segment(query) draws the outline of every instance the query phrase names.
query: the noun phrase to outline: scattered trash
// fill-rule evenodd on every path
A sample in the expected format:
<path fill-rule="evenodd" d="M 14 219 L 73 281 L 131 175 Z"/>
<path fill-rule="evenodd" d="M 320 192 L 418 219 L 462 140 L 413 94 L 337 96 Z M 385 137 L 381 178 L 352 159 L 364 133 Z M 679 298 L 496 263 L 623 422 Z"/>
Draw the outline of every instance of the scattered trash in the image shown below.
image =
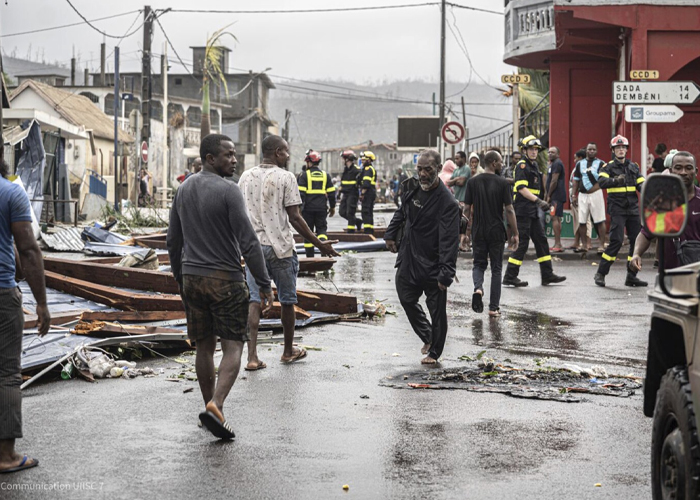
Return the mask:
<path fill-rule="evenodd" d="M 346 491 L 350 490 L 349 489 L 349 485 L 348 484 L 344 484 L 346 485 L 343 485 L 342 489 Z"/>
<path fill-rule="evenodd" d="M 187 388 L 183 390 L 183 393 L 190 393 L 194 391 L 194 388 L 192 387 L 188 388 Z"/>
<path fill-rule="evenodd" d="M 601 483 L 597 483 L 593 486 L 598 487 L 602 487 L 602 484 Z"/>
<path fill-rule="evenodd" d="M 398 353 L 392 353 L 391 356 L 394 357 L 399 357 L 402 356 Z"/>
<path fill-rule="evenodd" d="M 359 398 L 364 399 L 369 399 L 369 396 L 367 395 L 363 395 L 365 394 L 359 396 L 361 397 Z"/>

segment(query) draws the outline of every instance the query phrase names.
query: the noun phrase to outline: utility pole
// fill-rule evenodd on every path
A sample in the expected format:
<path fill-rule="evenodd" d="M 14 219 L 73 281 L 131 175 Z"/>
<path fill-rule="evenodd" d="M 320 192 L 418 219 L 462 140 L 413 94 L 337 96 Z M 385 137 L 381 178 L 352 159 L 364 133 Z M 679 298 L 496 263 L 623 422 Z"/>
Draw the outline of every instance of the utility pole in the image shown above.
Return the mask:
<path fill-rule="evenodd" d="M 446 27 L 446 0 L 441 0 L 441 32 L 440 55 L 440 83 L 439 126 L 439 137 L 438 139 L 439 151 L 442 155 L 442 140 L 440 131 L 445 122 L 445 67 L 446 35 L 445 31 Z"/>
<path fill-rule="evenodd" d="M 119 64 L 119 46 L 115 46 L 114 53 L 115 62 L 114 73 L 114 159 L 114 179 L 115 191 L 114 208 L 116 212 L 120 212 L 120 207 L 119 203 L 122 192 L 121 186 L 122 182 L 121 175 L 121 169 L 119 165 L 119 153 L 118 148 L 119 144 L 118 139 L 118 112 L 120 101 L 120 87 Z"/>
<path fill-rule="evenodd" d="M 103 42 L 101 45 L 100 54 L 100 86 L 107 87 L 106 76 L 106 43 Z"/>
<path fill-rule="evenodd" d="M 461 101 L 463 120 L 463 126 L 465 130 L 465 137 L 464 137 L 462 149 L 466 152 L 467 147 L 468 135 L 468 131 L 466 119 L 466 110 L 465 105 L 464 96 L 461 96 Z"/>
<path fill-rule="evenodd" d="M 144 13 L 143 38 L 143 46 L 141 84 L 141 109 L 142 119 L 141 140 L 149 144 L 150 134 L 150 124 L 151 114 L 150 110 L 151 88 L 151 46 L 152 34 L 153 12 L 150 6 L 144 6 Z M 167 187 L 164 184 L 163 188 Z"/>
<path fill-rule="evenodd" d="M 520 121 L 519 91 L 519 84 L 514 82 L 512 95 L 513 103 L 513 140 L 512 151 L 516 151 L 518 147 L 518 143 L 520 139 L 519 131 Z"/>
<path fill-rule="evenodd" d="M 168 103 L 168 72 L 167 49 L 167 42 L 163 42 L 163 60 L 161 74 L 163 85 L 163 93 L 164 97 L 163 106 L 163 123 L 164 129 L 162 150 L 163 148 L 163 169 L 162 176 L 163 188 L 167 187 L 169 157 L 168 146 L 168 121 L 167 117 Z M 167 196 L 164 196 L 164 201 L 163 208 L 167 208 Z"/>
<path fill-rule="evenodd" d="M 2 52 L 0 47 L 0 138 L 3 140 L 0 140 L 0 160 L 4 158 L 4 136 L 3 132 L 4 128 L 3 115 L 4 98 L 5 90 L 5 84 L 3 75 Z M 11 170 L 13 173 L 15 165 L 11 165 L 12 169 Z"/>

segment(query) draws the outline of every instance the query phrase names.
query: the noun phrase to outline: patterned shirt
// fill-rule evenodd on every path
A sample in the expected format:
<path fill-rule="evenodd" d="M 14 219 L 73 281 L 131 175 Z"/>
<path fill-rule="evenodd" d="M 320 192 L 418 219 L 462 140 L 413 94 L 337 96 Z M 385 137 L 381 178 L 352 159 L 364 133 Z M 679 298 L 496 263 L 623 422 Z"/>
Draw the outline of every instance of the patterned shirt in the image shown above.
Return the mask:
<path fill-rule="evenodd" d="M 278 258 L 287 258 L 293 256 L 295 244 L 291 224 L 285 208 L 292 206 L 300 206 L 302 202 L 298 187 L 296 178 L 294 174 L 275 165 L 261 164 L 243 173 L 239 181 L 239 186 L 243 193 L 249 218 L 259 240 L 262 245 L 272 246 Z"/>

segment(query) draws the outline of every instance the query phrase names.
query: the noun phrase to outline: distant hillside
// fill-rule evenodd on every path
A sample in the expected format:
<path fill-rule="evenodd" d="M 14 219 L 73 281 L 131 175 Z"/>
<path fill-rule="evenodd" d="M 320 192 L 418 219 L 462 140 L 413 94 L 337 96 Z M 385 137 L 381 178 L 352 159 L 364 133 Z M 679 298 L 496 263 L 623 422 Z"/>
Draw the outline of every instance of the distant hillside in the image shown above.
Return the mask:
<path fill-rule="evenodd" d="M 286 108 L 293 112 L 290 129 L 290 140 L 296 152 L 310 148 L 321 149 L 361 143 L 369 141 L 391 143 L 397 140 L 397 116 L 432 116 L 432 105 L 397 102 L 373 102 L 369 99 L 399 99 L 413 101 L 432 101 L 433 91 L 438 99 L 439 85 L 420 81 L 401 81 L 373 86 L 362 86 L 347 82 L 325 81 L 310 83 L 291 81 L 274 81 L 278 88 L 271 92 L 270 103 L 271 117 L 282 125 Z M 502 125 L 506 122 L 472 115 L 509 120 L 511 113 L 509 101 L 496 90 L 487 86 L 473 83 L 464 91 L 465 83 L 448 83 L 446 87 L 447 100 L 452 106 L 452 111 L 461 122 L 462 116 L 460 97 L 463 96 L 466 103 L 498 103 L 487 105 L 466 105 L 467 120 L 470 136 L 481 135 Z M 366 96 L 366 101 L 358 96 Z"/>

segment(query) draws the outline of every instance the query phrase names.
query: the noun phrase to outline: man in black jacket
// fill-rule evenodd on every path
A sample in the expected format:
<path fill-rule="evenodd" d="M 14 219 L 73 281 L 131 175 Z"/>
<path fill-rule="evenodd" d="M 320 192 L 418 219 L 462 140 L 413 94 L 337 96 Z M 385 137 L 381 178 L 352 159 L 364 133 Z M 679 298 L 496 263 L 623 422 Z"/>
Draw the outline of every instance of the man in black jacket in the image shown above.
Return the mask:
<path fill-rule="evenodd" d="M 385 235 L 387 248 L 394 253 L 398 252 L 396 263 L 396 287 L 399 298 L 414 331 L 424 343 L 421 352 L 427 356 L 422 360 L 422 364 L 436 364 L 444 348 L 447 330 L 446 300 L 448 287 L 452 284 L 456 271 L 456 263 L 459 241 L 460 210 L 457 202 L 438 176 L 442 167 L 439 152 L 427 149 L 421 154 L 417 164 L 418 182 L 411 177 L 402 186 L 402 206 L 395 213 Z M 432 323 L 427 318 L 418 301 L 424 292 Z M 397 245 L 397 238 L 403 226 L 403 236 Z"/>

